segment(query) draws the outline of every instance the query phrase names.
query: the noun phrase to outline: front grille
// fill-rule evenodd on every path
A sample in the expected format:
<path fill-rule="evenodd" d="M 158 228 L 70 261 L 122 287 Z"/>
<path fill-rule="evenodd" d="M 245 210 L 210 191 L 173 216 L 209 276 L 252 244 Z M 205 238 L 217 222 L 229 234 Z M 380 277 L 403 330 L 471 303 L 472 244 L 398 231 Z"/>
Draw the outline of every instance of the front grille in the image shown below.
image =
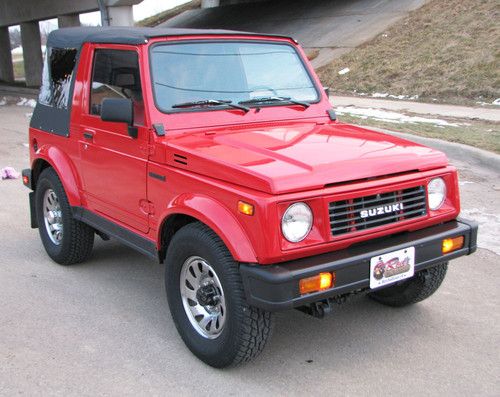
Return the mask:
<path fill-rule="evenodd" d="M 418 186 L 410 188 L 374 195 L 333 202 L 329 203 L 329 208 L 330 224 L 332 235 L 336 236 L 357 231 L 369 229 L 410 219 L 420 217 L 426 215 L 426 194 L 424 186 Z"/>

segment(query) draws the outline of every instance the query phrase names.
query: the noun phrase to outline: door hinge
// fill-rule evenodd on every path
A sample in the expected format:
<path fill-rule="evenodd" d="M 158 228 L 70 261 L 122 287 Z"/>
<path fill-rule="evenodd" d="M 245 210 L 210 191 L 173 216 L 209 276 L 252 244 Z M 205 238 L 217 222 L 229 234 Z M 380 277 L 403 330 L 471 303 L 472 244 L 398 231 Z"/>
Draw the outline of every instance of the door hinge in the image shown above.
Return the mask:
<path fill-rule="evenodd" d="M 154 215 L 155 211 L 155 208 L 153 203 L 147 200 L 143 199 L 141 200 L 140 201 L 140 208 L 143 213 L 150 215 Z"/>

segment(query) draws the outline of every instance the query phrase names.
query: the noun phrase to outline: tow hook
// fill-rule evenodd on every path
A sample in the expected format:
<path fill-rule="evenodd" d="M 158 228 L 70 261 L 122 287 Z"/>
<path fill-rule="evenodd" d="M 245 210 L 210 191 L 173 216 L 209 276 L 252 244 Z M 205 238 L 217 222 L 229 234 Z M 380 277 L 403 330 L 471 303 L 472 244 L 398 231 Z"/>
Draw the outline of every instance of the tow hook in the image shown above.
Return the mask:
<path fill-rule="evenodd" d="M 331 313 L 332 309 L 332 303 L 330 303 L 330 300 L 323 300 L 325 301 L 314 302 L 307 306 L 302 306 L 297 308 L 297 310 L 302 311 L 302 312 L 317 318 L 322 318 L 327 314 Z"/>
<path fill-rule="evenodd" d="M 305 306 L 297 307 L 296 309 L 304 313 L 320 319 L 326 315 L 332 313 L 334 305 L 339 305 L 345 303 L 349 297 L 367 291 L 367 289 L 361 289 L 350 293 L 349 293 L 330 298 L 315 302 Z"/>

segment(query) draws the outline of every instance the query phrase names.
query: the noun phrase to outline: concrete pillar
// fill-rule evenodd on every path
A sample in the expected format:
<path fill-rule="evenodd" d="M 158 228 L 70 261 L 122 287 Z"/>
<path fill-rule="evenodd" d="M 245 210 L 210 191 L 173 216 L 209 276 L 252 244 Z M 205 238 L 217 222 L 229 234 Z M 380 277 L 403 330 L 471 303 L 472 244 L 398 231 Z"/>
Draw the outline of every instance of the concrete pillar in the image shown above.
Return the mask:
<path fill-rule="evenodd" d="M 80 26 L 80 23 L 79 14 L 67 14 L 69 15 L 64 15 L 58 16 L 58 26 L 59 28 L 72 27 L 76 27 Z"/>
<path fill-rule="evenodd" d="M 21 29 L 21 38 L 23 50 L 24 66 L 26 81 L 26 85 L 29 87 L 39 87 L 41 83 L 43 62 L 43 58 L 41 48 L 41 41 L 39 25 L 38 21 L 32 21 L 28 22 L 20 23 Z"/>
<path fill-rule="evenodd" d="M 134 23 L 133 18 L 133 13 L 132 6 L 116 6 L 112 7 L 107 7 L 108 11 L 109 21 L 110 26 L 133 26 Z"/>
<path fill-rule="evenodd" d="M 201 8 L 209 8 L 218 7 L 220 4 L 220 0 L 202 0 L 201 4 Z"/>
<path fill-rule="evenodd" d="M 12 60 L 8 27 L 0 27 L 0 81 L 11 83 L 14 82 L 14 77 Z"/>

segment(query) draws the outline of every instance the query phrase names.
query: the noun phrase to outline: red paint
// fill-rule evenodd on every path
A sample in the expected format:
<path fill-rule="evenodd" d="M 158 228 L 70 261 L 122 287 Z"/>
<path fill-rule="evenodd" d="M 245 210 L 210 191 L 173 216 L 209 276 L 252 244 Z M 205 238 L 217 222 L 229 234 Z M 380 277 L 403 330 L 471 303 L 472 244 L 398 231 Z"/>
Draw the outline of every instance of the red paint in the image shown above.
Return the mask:
<path fill-rule="evenodd" d="M 244 114 L 239 110 L 202 111 L 194 113 L 164 114 L 155 107 L 149 73 L 149 47 L 155 42 L 215 38 L 202 36 L 158 38 L 139 46 L 86 44 L 82 49 L 73 95 L 69 138 L 65 138 L 30 128 L 30 141 L 37 140 L 39 150 L 30 152 L 32 164 L 41 159 L 51 163 L 62 181 L 71 205 L 81 205 L 155 242 L 160 249 L 161 227 L 172 214 L 185 214 L 204 222 L 220 236 L 237 261 L 267 264 L 343 249 L 354 243 L 402 231 L 424 228 L 456 217 L 460 211 L 456 170 L 449 166 L 443 153 L 408 141 L 358 127 L 331 121 L 327 114 L 330 104 L 324 92 L 319 102 L 305 109 L 300 106 L 270 106 Z M 328 202 L 424 185 L 434 176 L 443 176 L 447 184 L 448 196 L 443 207 L 420 218 L 334 237 L 329 232 Z M 125 124 L 105 122 L 89 113 L 89 98 L 93 53 L 96 48 L 123 49 L 137 51 L 139 58 L 144 101 L 144 126 L 139 127 L 138 139 L 129 138 Z M 298 201 L 305 201 L 313 210 L 314 224 L 310 234 L 300 243 L 292 244 L 282 237 L 280 225 L 281 218 L 288 205 Z M 300 48 L 290 40 L 274 38 L 296 46 L 321 93 L 321 84 Z M 252 217 L 238 212 L 239 200 L 253 205 L 256 211 Z M 163 137 L 157 136 L 151 126 L 156 123 L 163 123 L 167 134 Z M 165 181 L 148 177 L 149 172 L 164 176 Z M 220 40 L 242 39 L 237 36 L 219 36 Z M 250 39 L 267 42 L 271 38 L 255 36 Z M 93 133 L 91 141 L 83 136 L 85 131 Z"/>

